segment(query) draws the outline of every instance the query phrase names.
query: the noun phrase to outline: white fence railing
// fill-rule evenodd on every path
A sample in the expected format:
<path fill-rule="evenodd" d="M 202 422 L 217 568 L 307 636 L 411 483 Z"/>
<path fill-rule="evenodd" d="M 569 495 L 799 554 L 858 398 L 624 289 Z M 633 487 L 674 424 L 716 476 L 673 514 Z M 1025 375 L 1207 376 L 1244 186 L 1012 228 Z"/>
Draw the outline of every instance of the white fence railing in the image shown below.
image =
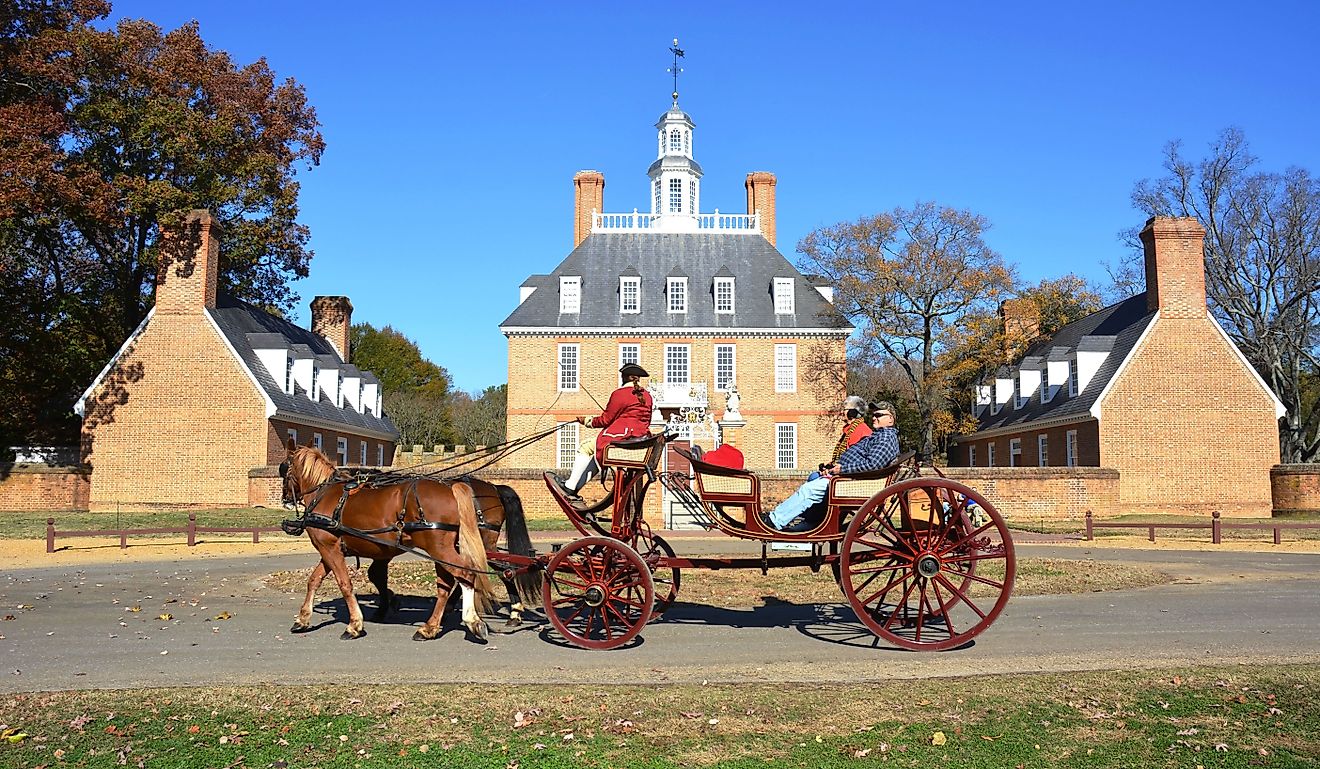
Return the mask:
<path fill-rule="evenodd" d="M 717 210 L 711 213 L 687 214 L 663 214 L 643 213 L 635 209 L 630 213 L 603 213 L 593 212 L 593 232 L 713 232 L 733 234 L 759 234 L 759 214 L 722 214 Z"/>

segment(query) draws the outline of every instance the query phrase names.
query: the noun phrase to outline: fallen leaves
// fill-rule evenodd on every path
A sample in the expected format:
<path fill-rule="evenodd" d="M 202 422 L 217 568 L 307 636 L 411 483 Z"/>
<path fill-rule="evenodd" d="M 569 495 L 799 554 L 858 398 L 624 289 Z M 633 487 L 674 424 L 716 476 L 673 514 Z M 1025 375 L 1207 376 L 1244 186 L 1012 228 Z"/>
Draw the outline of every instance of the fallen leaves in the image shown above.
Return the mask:
<path fill-rule="evenodd" d="M 233 615 L 227 611 L 222 611 L 218 614 L 211 618 L 215 621 L 223 621 L 231 619 Z"/>
<path fill-rule="evenodd" d="M 947 743 L 947 739 L 945 735 L 942 731 L 935 731 L 932 735 L 931 740 L 931 744 L 935 746 L 942 746 Z"/>
<path fill-rule="evenodd" d="M 20 729 L 11 727 L 0 731 L 0 739 L 13 744 L 21 742 L 29 736 Z"/>

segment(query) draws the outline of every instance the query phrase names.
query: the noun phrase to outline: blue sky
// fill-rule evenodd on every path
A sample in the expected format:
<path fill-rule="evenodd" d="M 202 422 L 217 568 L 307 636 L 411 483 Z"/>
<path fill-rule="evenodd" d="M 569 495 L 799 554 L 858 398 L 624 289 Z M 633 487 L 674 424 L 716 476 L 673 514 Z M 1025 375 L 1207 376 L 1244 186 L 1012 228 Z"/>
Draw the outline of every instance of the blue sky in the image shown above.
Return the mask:
<path fill-rule="evenodd" d="M 316 294 L 347 294 L 355 304 L 354 320 L 399 328 L 466 391 L 507 381 L 506 343 L 497 326 L 517 304 L 518 286 L 529 274 L 549 272 L 572 249 L 573 172 L 590 168 L 605 173 L 607 211 L 648 210 L 646 168 L 654 158 L 653 122 L 669 107 L 668 43 L 675 36 L 686 51 L 679 102 L 697 124 L 693 151 L 703 167 L 702 210 L 745 211 L 744 174 L 761 169 L 777 174 L 778 249 L 796 263 L 796 242 L 814 228 L 924 200 L 976 211 L 994 223 L 986 239 L 1032 282 L 1072 271 L 1104 283 L 1104 264 L 1124 253 L 1116 233 L 1143 220 L 1129 201 L 1134 181 L 1161 173 L 1162 147 L 1177 138 L 1195 158 L 1224 127 L 1240 126 L 1267 171 L 1298 165 L 1320 174 L 1320 66 L 1314 54 L 1320 2 L 900 3 L 521 3 L 155 2 L 115 0 L 114 17 L 143 17 L 169 29 L 196 18 L 205 41 L 244 64 L 264 55 L 278 74 L 302 82 L 318 112 L 328 146 L 321 165 L 301 175 L 301 219 L 312 231 L 312 275 L 294 286 L 303 298 L 295 319 L 306 325 L 307 301 Z"/>

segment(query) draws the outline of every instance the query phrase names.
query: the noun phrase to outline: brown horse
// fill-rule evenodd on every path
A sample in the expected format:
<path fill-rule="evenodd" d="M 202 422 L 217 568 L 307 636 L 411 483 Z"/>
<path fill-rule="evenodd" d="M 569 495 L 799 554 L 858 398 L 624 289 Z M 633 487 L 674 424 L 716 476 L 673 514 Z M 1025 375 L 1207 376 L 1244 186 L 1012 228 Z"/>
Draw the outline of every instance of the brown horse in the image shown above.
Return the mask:
<path fill-rule="evenodd" d="M 428 621 L 414 633 L 414 640 L 429 640 L 438 636 L 445 605 L 456 584 L 464 595 L 463 623 L 474 638 L 485 638 L 485 625 L 477 614 L 492 602 L 486 551 L 495 547 L 501 530 L 506 524 L 509 550 L 528 555 L 532 550 L 521 503 L 513 489 L 468 477 L 454 483 L 422 477 L 400 477 L 397 482 L 354 484 L 350 478 L 342 477 L 322 452 L 311 446 L 297 447 L 290 440 L 285 473 L 286 496 L 305 505 L 305 530 L 322 558 L 309 575 L 306 597 L 291 632 L 308 632 L 315 593 L 327 573 L 332 574 L 347 604 L 350 620 L 342 638 L 351 639 L 364 635 L 362 612 L 354 595 L 345 558 L 346 554 L 371 559 L 368 575 L 381 596 L 373 620 L 382 621 L 391 603 L 387 563 L 409 547 L 425 551 L 435 562 L 437 594 L 435 607 Z M 540 572 L 527 572 L 505 581 L 511 605 L 509 626 L 519 625 L 522 602 L 539 600 Z M 345 528 L 372 536 L 371 540 L 345 532 Z"/>

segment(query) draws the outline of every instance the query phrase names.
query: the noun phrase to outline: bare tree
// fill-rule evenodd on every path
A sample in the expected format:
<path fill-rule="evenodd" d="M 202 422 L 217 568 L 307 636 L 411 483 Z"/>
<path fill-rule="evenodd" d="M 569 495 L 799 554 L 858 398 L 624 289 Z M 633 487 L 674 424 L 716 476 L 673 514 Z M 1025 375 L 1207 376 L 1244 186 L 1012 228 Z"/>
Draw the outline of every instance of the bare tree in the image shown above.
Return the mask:
<path fill-rule="evenodd" d="M 952 329 L 966 313 L 993 308 L 1000 297 L 1013 287 L 1014 275 L 1001 256 L 988 247 L 981 236 L 990 226 L 985 217 L 924 201 L 909 209 L 899 209 L 812 231 L 797 246 L 804 257 L 803 268 L 828 277 L 835 287 L 835 305 L 861 327 L 860 348 L 887 354 L 904 372 L 921 424 L 920 452 L 927 457 L 934 451 L 937 413 L 946 395 L 945 383 L 934 364 Z"/>
<path fill-rule="evenodd" d="M 1320 305 L 1315 294 L 1320 288 L 1320 182 L 1303 169 L 1292 167 L 1280 174 L 1253 171 L 1258 160 L 1251 155 L 1243 132 L 1228 128 L 1211 144 L 1209 156 L 1196 163 L 1183 158 L 1179 142 L 1167 145 L 1164 166 L 1169 175 L 1136 183 L 1132 196 L 1134 204 L 1149 215 L 1193 216 L 1206 228 L 1205 257 L 1208 296 L 1213 314 L 1288 410 L 1280 425 L 1281 459 L 1285 462 L 1313 462 L 1320 451 L 1320 409 L 1316 409 L 1320 354 Z"/>

